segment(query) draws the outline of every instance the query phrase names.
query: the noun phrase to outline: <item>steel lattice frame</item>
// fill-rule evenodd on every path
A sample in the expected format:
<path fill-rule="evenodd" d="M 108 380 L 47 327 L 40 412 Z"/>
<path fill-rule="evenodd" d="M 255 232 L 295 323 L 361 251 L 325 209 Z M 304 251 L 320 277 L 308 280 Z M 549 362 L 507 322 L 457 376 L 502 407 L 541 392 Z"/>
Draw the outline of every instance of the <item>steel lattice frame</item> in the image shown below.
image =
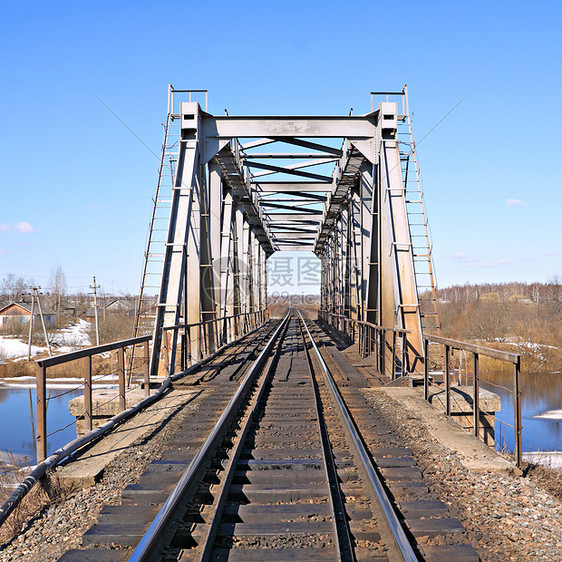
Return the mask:
<path fill-rule="evenodd" d="M 383 102 L 368 115 L 291 117 L 213 116 L 203 111 L 197 102 L 182 102 L 176 119 L 181 119 L 181 134 L 155 329 L 151 373 L 156 374 L 163 367 L 169 371 L 175 360 L 176 341 L 166 342 L 167 358 L 162 358 L 163 327 L 178 325 L 183 317 L 189 325 L 266 307 L 266 260 L 277 250 L 313 250 L 322 262 L 321 300 L 323 311 L 387 327 L 409 329 L 410 370 L 415 369 L 415 356 L 422 356 L 422 331 L 412 247 L 397 134 L 398 108 L 395 102 Z M 211 351 L 218 342 L 198 328 L 193 328 L 191 356 L 196 360 L 201 356 L 197 341 L 200 333 L 209 338 Z M 291 147 L 289 152 L 255 152 L 260 146 Z M 335 163 L 331 176 L 322 170 Z M 342 139 L 337 149 L 331 139 Z"/>

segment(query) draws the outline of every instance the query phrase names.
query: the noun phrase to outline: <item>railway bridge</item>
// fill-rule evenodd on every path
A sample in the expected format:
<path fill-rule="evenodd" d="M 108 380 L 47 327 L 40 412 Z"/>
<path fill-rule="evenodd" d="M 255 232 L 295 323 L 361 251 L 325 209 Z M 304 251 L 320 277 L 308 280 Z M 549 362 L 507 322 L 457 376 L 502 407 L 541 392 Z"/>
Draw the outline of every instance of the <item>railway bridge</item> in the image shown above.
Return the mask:
<path fill-rule="evenodd" d="M 453 414 L 455 397 L 467 404 L 474 437 L 490 441 L 489 414 L 481 403 L 478 369 L 480 355 L 510 362 L 518 382 L 520 356 L 440 337 L 431 251 L 406 88 L 398 92 L 371 92 L 371 111 L 363 115 L 325 116 L 213 116 L 195 99 L 206 99 L 206 91 L 170 89 L 163 144 L 145 257 L 134 338 L 37 361 L 37 467 L 0 510 L 2 523 L 36 482 L 47 479 L 55 467 L 115 458 L 115 451 L 135 446 L 140 426 L 156 423 L 157 413 L 142 415 L 160 401 L 176 404 L 173 413 L 157 422 L 168 425 L 156 456 L 143 458 L 140 480 L 123 488 L 120 505 L 103 507 L 96 524 L 84 530 L 80 547 L 66 552 L 60 560 L 323 560 L 479 560 L 463 525 L 429 489 L 411 449 L 401 444 L 372 405 L 369 390 L 386 385 L 420 385 L 420 401 L 441 394 L 445 414 Z M 315 319 L 291 308 L 279 319 L 269 312 L 267 298 L 267 260 L 277 251 L 313 251 L 321 263 L 321 304 Z M 51 454 L 47 447 L 47 370 L 68 361 L 80 361 L 85 391 L 77 412 L 85 434 Z M 92 384 L 95 357 L 108 351 L 117 353 L 116 411 L 99 420 Z M 472 388 L 453 391 L 451 355 L 456 349 L 472 355 Z M 515 390 L 516 462 L 521 460 L 519 388 Z M 130 387 L 139 384 L 141 402 L 129 407 Z M 517 471 L 507 460 L 495 460 L 502 470 Z M 101 439 L 118 427 L 121 437 Z M 63 481 L 65 466 L 55 473 Z M 440 365 L 441 374 L 429 371 Z"/>
<path fill-rule="evenodd" d="M 183 340 L 189 343 L 188 363 L 199 360 L 204 352 L 211 352 L 223 342 L 228 328 L 222 318 L 263 310 L 266 305 L 266 261 L 277 251 L 312 251 L 321 261 L 321 309 L 331 322 L 341 319 L 406 330 L 405 372 L 421 372 L 423 366 L 422 332 L 439 333 L 430 243 L 405 86 L 401 92 L 371 92 L 371 112 L 364 115 L 330 116 L 217 116 L 206 113 L 192 97 L 200 92 L 171 90 L 158 184 L 142 282 L 137 332 L 147 311 L 147 288 L 155 289 L 155 279 L 160 281 L 153 337 L 151 372 L 174 372 L 179 330 L 162 330 L 181 323 L 193 326 Z M 164 222 L 168 225 L 165 239 L 157 237 Z"/>

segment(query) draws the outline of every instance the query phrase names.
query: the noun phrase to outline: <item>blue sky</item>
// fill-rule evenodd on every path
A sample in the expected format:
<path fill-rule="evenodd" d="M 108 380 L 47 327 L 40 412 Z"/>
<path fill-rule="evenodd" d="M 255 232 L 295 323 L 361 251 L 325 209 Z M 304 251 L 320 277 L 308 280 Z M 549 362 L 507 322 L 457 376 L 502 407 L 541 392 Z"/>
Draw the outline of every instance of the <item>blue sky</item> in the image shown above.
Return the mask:
<path fill-rule="evenodd" d="M 398 89 L 408 82 L 418 149 L 434 246 L 435 264 L 440 285 L 490 281 L 544 281 L 561 271 L 560 191 L 562 174 L 557 155 L 561 124 L 560 27 L 562 6 L 559 2 L 375 2 L 228 2 L 198 3 L 175 1 L 163 3 L 139 1 L 112 2 L 50 2 L 4 3 L 1 23 L 0 156 L 0 277 L 11 272 L 46 284 L 53 266 L 62 265 L 70 290 L 86 289 L 95 274 L 106 292 L 137 291 L 158 160 L 95 98 L 100 97 L 155 153 L 159 153 L 168 81 L 178 88 L 208 88 L 210 113 L 238 114 L 341 114 L 369 112 L 369 90 Z M 462 103 L 428 136 L 423 138 L 460 99 Z"/>

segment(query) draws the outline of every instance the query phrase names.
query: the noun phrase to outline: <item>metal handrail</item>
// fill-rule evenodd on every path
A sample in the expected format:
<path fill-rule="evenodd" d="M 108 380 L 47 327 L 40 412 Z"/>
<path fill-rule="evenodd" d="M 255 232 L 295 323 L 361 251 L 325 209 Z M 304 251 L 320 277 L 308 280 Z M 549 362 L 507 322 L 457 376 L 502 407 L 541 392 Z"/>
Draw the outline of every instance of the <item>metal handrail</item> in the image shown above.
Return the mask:
<path fill-rule="evenodd" d="M 408 334 L 413 331 L 399 328 L 393 328 L 379 325 L 369 322 L 350 318 L 343 315 L 333 313 L 323 309 L 318 311 L 320 315 L 320 313 L 359 325 L 363 325 L 379 330 L 393 331 L 399 334 Z"/>
<path fill-rule="evenodd" d="M 397 352 L 400 351 L 400 361 L 401 365 L 400 376 L 404 376 L 417 362 L 423 359 L 409 345 L 407 337 L 411 330 L 381 326 L 368 322 L 354 319 L 322 309 L 318 313 L 318 317 L 341 333 L 345 334 L 352 342 L 357 342 L 359 354 L 364 357 L 374 354 L 376 358 L 376 368 L 380 373 L 386 374 L 389 369 L 389 376 L 393 381 L 397 376 L 397 369 L 398 361 Z M 398 350 L 398 339 L 400 343 L 400 350 Z M 389 361 L 387 361 L 387 354 L 390 354 Z M 411 356 L 413 351 L 413 361 Z"/>
<path fill-rule="evenodd" d="M 473 354 L 473 435 L 479 439 L 480 431 L 480 421 L 479 392 L 480 381 L 479 372 L 479 359 L 481 355 L 513 364 L 514 398 L 514 409 L 515 455 L 516 463 L 519 469 L 522 465 L 522 424 L 520 383 L 521 355 L 515 353 L 498 350 L 475 344 L 423 333 L 424 349 L 424 399 L 429 402 L 429 366 L 428 355 L 430 342 L 444 346 L 445 413 L 449 416 L 451 415 L 450 382 L 450 355 L 451 349 L 462 350 Z"/>
<path fill-rule="evenodd" d="M 163 336 L 162 349 L 164 353 L 168 354 L 170 349 L 168 332 L 172 332 L 172 347 L 179 335 L 180 357 L 180 369 L 185 369 L 192 363 L 213 352 L 216 347 L 222 345 L 232 338 L 257 327 L 259 322 L 264 323 L 268 313 L 267 309 L 263 308 L 255 311 L 236 314 L 188 324 L 182 323 L 162 327 Z M 176 367 L 176 355 L 175 350 L 166 360 L 165 369 L 169 370 L 169 374 L 173 374 Z"/>
<path fill-rule="evenodd" d="M 125 369 L 125 348 L 143 344 L 145 359 L 143 373 L 143 379 L 146 397 L 150 396 L 150 387 L 151 375 L 149 371 L 149 342 L 153 339 L 152 334 L 87 348 L 52 357 L 37 360 L 36 385 L 36 440 L 37 462 L 43 461 L 47 456 L 47 398 L 46 385 L 48 368 L 73 361 L 81 360 L 84 382 L 77 388 L 84 386 L 84 428 L 87 433 L 93 429 L 92 387 L 92 357 L 106 352 L 117 350 L 117 364 L 119 410 L 126 410 L 126 386 L 130 384 L 130 376 L 127 384 Z M 207 324 L 222 322 L 224 327 L 234 323 L 234 329 L 223 337 L 216 337 L 214 347 L 206 345 L 204 356 L 198 356 L 187 365 L 187 353 L 183 353 L 182 362 L 180 371 L 184 372 L 190 365 L 194 364 L 215 353 L 216 349 L 228 344 L 232 341 L 258 327 L 258 323 L 265 320 L 266 309 L 224 317 L 192 324 L 164 327 L 163 331 L 185 329 L 188 333 L 192 328 L 203 330 Z M 174 375 L 173 369 L 168 375 Z M 187 340 L 188 348 L 191 340 Z"/>
<path fill-rule="evenodd" d="M 467 351 L 490 357 L 496 359 L 510 362 L 514 364 L 520 361 L 521 355 L 515 353 L 498 350 L 467 342 L 464 342 L 431 334 L 424 334 L 423 337 L 431 342 L 449 346 L 455 349 Z"/>
<path fill-rule="evenodd" d="M 117 349 L 131 346 L 150 341 L 152 339 L 152 335 L 148 335 L 114 342 L 67 353 L 47 358 L 36 360 L 37 365 L 45 368 L 83 358 L 103 353 Z"/>
<path fill-rule="evenodd" d="M 193 327 L 206 325 L 212 323 L 228 320 L 240 317 L 246 315 L 257 315 L 261 313 L 265 312 L 265 308 L 260 310 L 254 311 L 247 313 L 241 313 L 237 315 L 233 315 L 211 319 L 212 320 L 207 320 L 196 323 L 187 324 L 183 323 L 168 326 L 164 326 L 161 328 L 165 331 L 178 329 L 182 329 L 186 327 Z"/>
<path fill-rule="evenodd" d="M 366 482 L 377 497 L 384 513 L 396 545 L 405 561 L 416 562 L 417 558 L 397 516 L 378 476 L 369 455 L 357 430 L 350 413 L 324 360 L 299 310 L 298 312 L 300 317 L 306 329 L 316 355 L 322 367 L 331 392 L 338 409 L 338 413 L 346 431 L 351 439 L 351 445 L 355 452 L 355 457 L 361 463 L 361 467 L 367 477 Z"/>

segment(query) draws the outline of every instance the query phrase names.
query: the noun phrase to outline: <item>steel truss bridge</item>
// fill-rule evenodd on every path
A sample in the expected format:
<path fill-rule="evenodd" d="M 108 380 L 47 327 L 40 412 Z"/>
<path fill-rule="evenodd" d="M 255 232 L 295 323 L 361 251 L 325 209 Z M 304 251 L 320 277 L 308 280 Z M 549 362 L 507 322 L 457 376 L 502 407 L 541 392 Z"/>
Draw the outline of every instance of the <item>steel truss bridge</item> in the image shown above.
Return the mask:
<path fill-rule="evenodd" d="M 201 90 L 174 90 L 170 85 L 163 148 L 141 286 L 136 335 L 141 334 L 144 319 L 149 315 L 148 294 L 151 287 L 159 293 L 155 314 L 150 374 L 174 372 L 180 346 L 184 367 L 213 352 L 228 339 L 245 331 L 240 319 L 265 309 L 267 298 L 266 262 L 278 250 L 312 250 L 321 261 L 321 307 L 324 318 L 335 324 L 362 323 L 408 331 L 401 353 L 407 372 L 420 371 L 423 360 L 422 333 L 439 331 L 430 243 L 409 112 L 407 87 L 399 92 L 371 92 L 371 111 L 364 115 L 326 116 L 238 116 L 210 114 L 193 98 L 207 93 Z"/>

